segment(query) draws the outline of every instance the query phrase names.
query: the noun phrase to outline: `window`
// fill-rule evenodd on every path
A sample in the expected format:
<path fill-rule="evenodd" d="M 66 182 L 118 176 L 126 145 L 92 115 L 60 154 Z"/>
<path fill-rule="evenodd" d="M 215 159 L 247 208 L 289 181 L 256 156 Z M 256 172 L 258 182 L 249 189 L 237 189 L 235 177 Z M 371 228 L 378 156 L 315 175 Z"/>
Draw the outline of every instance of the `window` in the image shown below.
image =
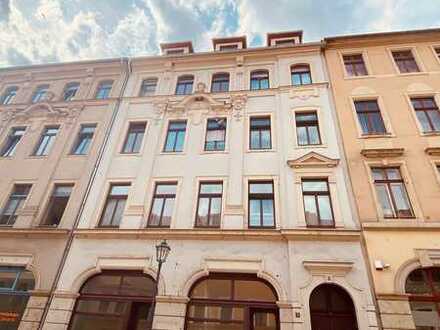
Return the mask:
<path fill-rule="evenodd" d="M 177 183 L 175 182 L 168 182 L 164 183 L 157 183 L 156 185 L 149 217 L 148 224 L 149 227 L 170 227 L 171 220 L 173 212 L 176 197 Z"/>
<path fill-rule="evenodd" d="M 219 48 L 220 51 L 226 51 L 237 50 L 238 48 L 238 44 L 233 44 L 229 45 L 220 45 Z"/>
<path fill-rule="evenodd" d="M 0 225 L 6 225 L 11 226 L 15 223 L 18 213 L 21 209 L 28 195 L 32 185 L 22 184 L 15 184 L 12 192 L 1 213 L 0 221 Z"/>
<path fill-rule="evenodd" d="M 435 51 L 438 58 L 440 59 L 440 47 L 436 47 L 438 48 L 435 48 Z"/>
<path fill-rule="evenodd" d="M 253 150 L 267 149 L 271 149 L 271 121 L 270 117 L 250 117 L 250 149 Z"/>
<path fill-rule="evenodd" d="M 146 124 L 145 122 L 137 122 L 135 123 L 130 123 L 126 138 L 124 144 L 122 152 L 125 153 L 139 153 L 142 143 L 145 132 Z"/>
<path fill-rule="evenodd" d="M 295 65 L 291 67 L 291 79 L 292 85 L 298 86 L 299 85 L 307 85 L 312 83 L 310 68 L 310 66 L 305 64 L 301 64 L 303 65 Z"/>
<path fill-rule="evenodd" d="M 372 173 L 377 196 L 382 209 L 383 214 L 385 218 L 410 218 L 414 216 L 409 200 L 404 182 L 401 176 L 400 169 L 398 168 L 372 168 Z"/>
<path fill-rule="evenodd" d="M 408 298 L 413 319 L 417 330 L 438 330 L 440 327 L 440 267 L 430 267 L 429 268 L 417 269 L 411 272 L 406 279 L 405 287 L 405 291 L 408 296 Z"/>
<path fill-rule="evenodd" d="M 105 99 L 109 98 L 111 90 L 112 90 L 113 81 L 104 81 L 99 83 L 95 96 L 96 99 Z"/>
<path fill-rule="evenodd" d="M 98 275 L 91 277 L 82 287 L 73 312 L 72 318 L 70 323 L 69 330 L 100 329 L 116 329 L 121 330 L 142 329 L 146 329 L 147 317 L 150 313 L 155 289 L 155 283 L 152 278 L 138 271 L 125 270 L 117 271 L 106 270 Z"/>
<path fill-rule="evenodd" d="M 49 153 L 51 148 L 55 141 L 56 135 L 57 137 L 59 127 L 46 127 L 43 132 L 38 143 L 37 147 L 36 147 L 34 152 L 34 156 L 47 156 Z"/>
<path fill-rule="evenodd" d="M 205 151 L 221 151 L 225 150 L 226 128 L 227 122 L 226 118 L 212 118 L 207 120 L 207 127 L 205 143 Z"/>
<path fill-rule="evenodd" d="M 229 74 L 227 73 L 218 73 L 213 75 L 212 80 L 211 88 L 211 92 L 225 92 L 229 91 Z"/>
<path fill-rule="evenodd" d="M 302 146 L 309 145 L 317 145 L 321 144 L 320 134 L 319 129 L 317 113 L 315 112 L 300 112 L 295 114 L 297 137 L 298 145 Z"/>
<path fill-rule="evenodd" d="M 404 50 L 402 51 L 393 51 L 392 54 L 394 60 L 400 72 L 400 73 L 404 73 L 419 72 L 420 71 L 415 59 L 411 50 Z"/>
<path fill-rule="evenodd" d="M 158 79 L 156 78 L 147 78 L 149 79 L 144 79 L 142 82 L 140 93 L 140 97 L 141 96 L 153 95 L 155 93 L 157 85 Z"/>
<path fill-rule="evenodd" d="M 308 227 L 330 227 L 334 226 L 334 222 L 333 213 L 329 189 L 328 182 L 327 180 L 319 179 L 302 179 L 302 189 L 304 206 L 305 218 Z"/>
<path fill-rule="evenodd" d="M 45 218 L 42 224 L 44 226 L 58 226 L 62 218 L 70 197 L 74 185 L 59 184 L 54 187 L 52 194 L 50 198 L 46 213 Z"/>
<path fill-rule="evenodd" d="M 166 55 L 178 55 L 183 54 L 185 53 L 185 49 L 181 48 L 182 49 L 170 49 L 166 50 Z"/>
<path fill-rule="evenodd" d="M 59 127 L 46 127 L 43 132 L 43 133 L 40 138 L 39 142 L 36 148 L 35 147 L 34 155 L 37 156 L 45 156 L 49 153 L 52 146 L 54 142 L 59 129 Z"/>
<path fill-rule="evenodd" d="M 12 128 L 1 150 L 1 156 L 4 157 L 9 157 L 13 156 L 18 145 L 22 137 L 25 133 L 26 128 L 22 127 L 14 127 L 16 128 Z"/>
<path fill-rule="evenodd" d="M 269 87 L 269 72 L 266 70 L 257 70 L 259 71 L 255 71 L 251 72 L 250 83 L 250 88 L 251 90 L 255 90 L 268 89 Z"/>
<path fill-rule="evenodd" d="M 369 100 L 367 101 L 355 101 L 355 107 L 357 115 L 362 131 L 364 135 L 386 134 L 386 130 L 384 124 L 380 109 L 376 100 Z"/>
<path fill-rule="evenodd" d="M 339 286 L 334 284 L 321 284 L 314 289 L 311 294 L 309 303 L 311 318 L 311 328 L 324 330 L 328 329 L 341 330 L 339 329 L 350 330 L 358 330 L 356 314 L 355 308 L 352 300 L 349 294 Z"/>
<path fill-rule="evenodd" d="M 255 181 L 249 183 L 249 228 L 274 228 L 275 226 L 274 192 L 273 185 L 273 181 Z"/>
<path fill-rule="evenodd" d="M 194 77 L 195 76 L 189 75 L 185 76 L 182 76 L 178 78 L 176 88 L 175 94 L 178 95 L 187 95 L 192 94 L 193 89 Z"/>
<path fill-rule="evenodd" d="M 256 275 L 246 274 L 231 274 L 211 273 L 209 276 L 198 281 L 192 288 L 189 295 L 190 299 L 186 314 L 185 329 L 190 330 L 214 330 L 218 329 L 229 330 L 275 330 L 279 329 L 279 320 L 278 316 L 279 312 L 276 302 L 278 299 L 275 291 L 270 284 L 260 279 Z"/>
<path fill-rule="evenodd" d="M 351 55 L 343 55 L 343 59 L 345 68 L 347 75 L 351 77 L 354 76 L 364 76 L 368 75 L 368 74 L 364 61 L 362 54 L 355 54 Z"/>
<path fill-rule="evenodd" d="M 433 97 L 428 97 L 426 98 L 411 98 L 412 105 L 415 111 L 420 124 L 424 133 L 436 132 L 440 132 L 440 113 L 435 101 Z"/>
<path fill-rule="evenodd" d="M 124 211 L 129 189 L 131 184 L 123 183 L 125 184 L 112 184 L 109 191 L 104 209 L 102 214 L 100 223 L 99 227 L 119 227 Z"/>
<path fill-rule="evenodd" d="M 294 46 L 295 44 L 295 40 L 293 39 L 281 39 L 279 40 L 275 40 L 275 46 L 281 47 L 288 46 Z"/>
<path fill-rule="evenodd" d="M 9 330 L 18 329 L 21 320 L 29 299 L 29 291 L 34 289 L 35 281 L 32 273 L 21 267 L 0 266 L 0 329 Z"/>
<path fill-rule="evenodd" d="M 8 87 L 3 94 L 0 99 L 0 104 L 5 105 L 11 104 L 13 101 L 17 93 L 18 89 L 18 87 L 14 86 L 10 86 L 12 87 Z"/>
<path fill-rule="evenodd" d="M 45 100 L 48 92 L 49 86 L 50 85 L 39 85 L 32 96 L 32 100 L 31 98 L 32 103 L 36 103 Z"/>
<path fill-rule="evenodd" d="M 197 210 L 196 223 L 196 227 L 220 227 L 222 203 L 223 183 L 221 182 L 201 182 L 199 188 L 198 203 Z"/>
<path fill-rule="evenodd" d="M 170 121 L 168 128 L 165 145 L 164 148 L 164 152 L 182 152 L 184 146 L 186 127 L 186 121 Z"/>
<path fill-rule="evenodd" d="M 72 151 L 72 154 L 77 155 L 85 155 L 88 153 L 94 134 L 96 128 L 96 124 L 88 124 L 86 125 L 81 125 L 80 131 L 79 131 L 77 139 Z"/>
<path fill-rule="evenodd" d="M 73 100 L 79 90 L 80 84 L 76 82 L 71 82 L 73 83 L 68 83 L 65 87 L 64 91 L 63 92 L 63 100 L 67 102 Z"/>

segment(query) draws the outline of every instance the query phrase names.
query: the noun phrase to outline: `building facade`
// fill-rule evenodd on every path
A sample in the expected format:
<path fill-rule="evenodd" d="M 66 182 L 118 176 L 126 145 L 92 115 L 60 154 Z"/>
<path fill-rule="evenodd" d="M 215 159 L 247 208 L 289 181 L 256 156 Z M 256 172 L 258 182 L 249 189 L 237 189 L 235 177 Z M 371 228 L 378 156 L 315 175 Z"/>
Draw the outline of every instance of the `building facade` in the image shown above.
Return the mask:
<path fill-rule="evenodd" d="M 70 236 L 93 172 L 112 118 L 116 111 L 117 99 L 121 90 L 124 67 L 119 60 L 37 66 L 5 69 L 0 71 L 0 236 L 0 329 L 37 329 L 64 256 Z"/>
<path fill-rule="evenodd" d="M 437 204 L 440 197 L 440 135 L 440 116 L 439 112 L 440 96 L 440 30 L 427 30 L 395 33 L 326 38 L 326 57 L 332 84 L 351 179 L 369 258 L 369 262 L 384 329 L 440 329 L 439 289 L 440 259 L 440 209 Z"/>
<path fill-rule="evenodd" d="M 161 44 L 163 56 L 136 58 L 130 61 L 130 76 L 92 185 L 84 204 L 65 265 L 56 287 L 43 329 L 140 329 L 146 327 L 156 279 L 155 245 L 164 238 L 172 249 L 159 277 L 153 329 L 204 329 L 305 330 L 315 328 L 374 329 L 378 327 L 373 296 L 361 241 L 361 236 L 339 139 L 335 111 L 320 43 L 302 43 L 300 32 L 268 34 L 267 47 L 247 49 L 245 37 L 214 39 L 214 52 L 193 53 L 191 43 Z"/>

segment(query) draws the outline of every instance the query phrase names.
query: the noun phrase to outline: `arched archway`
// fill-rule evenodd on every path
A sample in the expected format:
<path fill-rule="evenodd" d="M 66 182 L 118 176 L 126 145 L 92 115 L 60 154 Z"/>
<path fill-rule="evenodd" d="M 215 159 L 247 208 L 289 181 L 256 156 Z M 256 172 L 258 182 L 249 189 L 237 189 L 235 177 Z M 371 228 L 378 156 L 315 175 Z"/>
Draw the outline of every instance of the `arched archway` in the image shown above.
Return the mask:
<path fill-rule="evenodd" d="M 155 282 L 152 278 L 139 271 L 105 271 L 100 274 L 91 277 L 84 283 L 80 291 L 80 296 L 77 300 L 71 320 L 69 329 L 73 330 L 92 329 L 99 330 L 103 329 L 108 330 L 117 330 L 142 329 L 146 328 L 147 317 L 153 298 Z"/>
<path fill-rule="evenodd" d="M 33 274 L 29 271 L 22 267 L 18 267 L 0 266 L 0 329 L 13 330 L 18 329 L 20 321 L 27 304 L 29 297 L 28 291 L 34 289 L 35 285 L 35 280 Z"/>
<path fill-rule="evenodd" d="M 419 268 L 412 271 L 408 276 L 405 283 L 405 291 L 409 296 L 410 306 L 415 325 L 417 329 L 440 329 L 440 267 L 432 267 L 428 268 Z"/>
<path fill-rule="evenodd" d="M 333 284 L 321 284 L 312 291 L 309 302 L 310 306 L 311 326 L 312 330 L 357 330 L 358 328 L 355 309 L 353 302 L 349 294 L 344 289 L 337 285 Z"/>
<path fill-rule="evenodd" d="M 269 283 L 253 274 L 239 274 L 211 273 L 211 274 L 198 280 L 192 287 L 189 294 L 190 299 L 187 310 L 185 325 L 186 330 L 279 330 L 279 312 L 276 303 L 278 299 L 275 289 Z"/>

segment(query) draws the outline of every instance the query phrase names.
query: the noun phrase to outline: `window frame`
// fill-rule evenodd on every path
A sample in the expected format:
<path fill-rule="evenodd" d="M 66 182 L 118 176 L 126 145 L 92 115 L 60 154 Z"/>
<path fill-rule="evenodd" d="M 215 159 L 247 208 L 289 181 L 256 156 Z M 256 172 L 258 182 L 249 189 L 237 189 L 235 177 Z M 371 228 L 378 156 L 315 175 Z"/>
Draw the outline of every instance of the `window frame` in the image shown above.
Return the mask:
<path fill-rule="evenodd" d="M 210 88 L 211 93 L 226 93 L 230 91 L 230 73 L 228 72 L 217 72 L 212 75 L 211 82 L 211 90 Z M 220 88 L 219 90 L 214 90 L 215 83 L 216 84 L 220 83 L 220 86 L 224 86 L 224 85 L 227 80 L 227 88 L 225 89 Z M 227 78 L 221 79 L 223 77 L 228 77 Z"/>
<path fill-rule="evenodd" d="M 270 73 L 269 69 L 256 69 L 249 72 L 249 90 L 253 91 L 266 90 L 270 89 L 271 88 L 270 79 Z M 262 83 L 263 80 L 267 80 L 267 88 L 263 88 L 261 87 Z M 253 77 L 253 75 L 264 74 L 262 73 L 266 74 L 266 78 L 257 77 Z M 258 81 L 258 88 L 253 88 L 252 85 L 253 85 L 253 81 Z"/>
<path fill-rule="evenodd" d="M 147 77 L 143 79 L 142 79 L 140 87 L 138 96 L 141 97 L 153 96 L 155 95 L 157 90 L 158 84 L 159 79 L 156 77 Z M 144 86 L 153 86 L 153 83 L 148 83 L 150 84 L 145 83 L 148 81 L 153 82 L 154 80 L 154 89 L 153 91 L 145 92 L 144 90 Z"/>
<path fill-rule="evenodd" d="M 362 52 L 352 52 L 348 53 L 342 53 L 341 56 L 342 61 L 344 69 L 345 76 L 349 78 L 354 78 L 365 77 L 370 76 L 369 68 L 368 68 L 366 59 L 365 58 L 365 54 Z M 363 64 L 364 70 L 365 70 L 365 74 L 358 74 L 358 70 L 356 68 L 356 64 Z M 361 60 L 361 61 L 357 60 L 357 61 L 352 59 L 349 63 L 346 62 L 346 57 L 354 57 L 356 56 L 360 56 Z M 347 65 L 351 65 L 352 69 L 352 72 L 354 72 L 354 75 L 350 75 L 348 70 L 347 69 Z"/>
<path fill-rule="evenodd" d="M 206 119 L 205 132 L 204 137 L 205 135 L 203 146 L 203 152 L 209 153 L 224 152 L 227 150 L 227 138 L 228 122 L 228 118 L 219 116 L 220 117 L 209 117 Z M 207 149 L 207 143 L 211 141 L 207 141 L 209 131 L 220 131 L 220 129 L 215 129 L 209 128 L 209 121 L 213 121 L 211 120 L 224 120 L 225 122 L 224 129 L 221 129 L 221 131 L 224 131 L 224 141 L 223 139 L 224 148 L 222 149 L 215 148 L 213 149 Z M 218 143 L 222 141 L 216 140 L 214 145 L 217 146 Z"/>
<path fill-rule="evenodd" d="M 435 110 L 440 114 L 440 109 L 437 102 L 435 95 L 422 95 L 408 95 L 409 105 L 415 118 L 419 130 L 422 135 L 435 135 L 440 134 L 440 128 L 437 130 L 433 130 L 434 126 L 431 118 L 426 111 Z M 428 98 L 432 100 L 434 104 L 434 108 L 426 108 L 416 109 L 414 105 L 413 101 L 418 100 L 428 100 Z M 430 131 L 425 131 L 422 124 L 417 115 L 418 110 L 424 112 L 427 119 L 430 127 Z"/>
<path fill-rule="evenodd" d="M 269 114 L 260 114 L 256 115 L 254 114 L 249 116 L 249 125 L 248 140 L 249 138 L 248 147 L 248 151 L 255 152 L 270 151 L 274 149 L 273 147 L 272 128 L 272 116 Z M 261 140 L 262 142 L 261 133 L 262 131 L 267 130 L 267 127 L 269 127 L 269 131 L 270 145 L 268 148 L 253 148 L 252 145 L 252 131 L 258 131 L 259 133 L 259 144 L 261 147 Z M 262 127 L 265 129 L 259 128 L 252 129 L 252 120 L 254 119 L 268 119 L 269 121 L 269 126 L 268 126 Z"/>
<path fill-rule="evenodd" d="M 369 164 L 368 167 L 370 172 L 373 191 L 375 197 L 376 203 L 377 208 L 384 219 L 393 221 L 397 219 L 416 219 L 415 206 L 411 200 L 411 197 L 404 177 L 402 173 L 402 165 L 394 165 L 384 166 L 373 164 Z M 398 183 L 402 184 L 405 193 L 408 200 L 409 211 L 411 212 L 411 216 L 400 216 L 397 210 L 395 199 L 390 185 L 392 183 Z M 382 184 L 386 184 L 387 193 L 392 211 L 395 216 L 385 216 L 384 212 L 382 207 L 380 198 L 377 192 L 376 183 Z M 385 175 L 384 177 L 388 178 L 387 171 L 385 170 L 392 169 L 397 170 L 400 176 L 400 179 L 393 179 L 375 180 L 373 171 L 377 169 L 382 171 Z"/>
<path fill-rule="evenodd" d="M 313 147 L 322 146 L 323 144 L 320 126 L 319 122 L 320 122 L 317 110 L 305 110 L 303 111 L 294 111 L 294 120 L 295 126 L 296 142 L 297 146 L 301 148 L 308 147 Z M 307 137 L 307 141 L 310 142 L 310 139 L 308 127 L 314 127 L 312 126 L 316 126 L 318 134 L 319 143 L 312 144 L 310 143 L 304 144 L 300 144 L 299 140 L 298 127 L 306 127 Z M 310 114 L 314 114 L 316 118 L 316 120 L 302 121 L 298 124 L 297 117 L 303 115 L 312 115 Z M 312 125 L 315 124 L 316 122 L 316 125 Z"/>
<path fill-rule="evenodd" d="M 165 136 L 162 151 L 162 153 L 167 154 L 180 154 L 184 153 L 186 145 L 187 136 L 188 122 L 186 119 L 169 119 L 168 122 L 167 128 L 165 132 Z M 176 150 L 176 146 L 178 139 L 178 133 L 176 135 L 176 137 L 173 146 L 173 150 L 166 150 L 169 132 L 176 132 L 181 132 L 183 131 L 184 133 L 184 140 L 182 146 L 182 150 Z M 170 125 L 174 123 L 185 123 L 185 129 L 171 129 L 170 131 Z"/>
<path fill-rule="evenodd" d="M 154 182 L 153 193 L 151 200 L 150 210 L 148 214 L 147 224 L 147 228 L 170 228 L 174 217 L 174 213 L 176 209 L 178 190 L 179 186 L 179 182 L 177 181 L 158 181 Z M 156 198 L 160 198 L 164 200 L 162 207 L 158 225 L 151 225 L 151 218 L 154 205 Z M 165 208 L 166 200 L 170 199 L 174 198 L 174 205 L 170 221 L 170 225 L 162 225 L 163 213 Z M 157 188 L 161 185 L 174 185 L 176 190 L 175 194 L 157 194 Z"/>
<path fill-rule="evenodd" d="M 116 181 L 114 182 L 110 182 L 108 186 L 105 198 L 103 202 L 103 206 L 101 207 L 101 211 L 99 217 L 97 228 L 119 228 L 122 222 L 124 216 L 122 212 L 120 222 L 116 225 L 112 224 L 114 219 L 116 207 L 113 210 L 111 218 L 108 225 L 104 225 L 102 224 L 104 217 L 111 195 L 112 188 L 116 186 L 121 186 L 128 187 L 127 195 L 114 195 L 116 196 L 115 200 L 121 200 L 125 199 L 124 211 L 126 208 L 129 194 L 132 183 L 128 181 L 122 181 L 120 182 Z"/>
<path fill-rule="evenodd" d="M 48 157 L 53 147 L 56 142 L 56 139 L 61 129 L 61 125 L 48 125 L 47 127 L 46 125 L 40 135 L 39 139 L 33 150 L 32 155 L 34 157 Z M 37 154 L 37 152 L 40 148 L 40 146 L 43 142 L 45 136 L 49 136 L 52 138 L 46 144 L 43 150 L 43 153 L 39 154 Z M 57 132 L 54 134 L 47 134 L 46 132 L 51 129 L 57 129 Z M 53 138 L 53 142 L 50 143 L 50 142 Z M 47 150 L 48 146 L 49 144 L 49 150 Z"/>
<path fill-rule="evenodd" d="M 49 195 L 48 195 L 46 204 L 39 226 L 42 227 L 58 227 L 62 222 L 63 217 L 64 219 L 65 212 L 69 205 L 70 199 L 74 191 L 75 184 L 70 182 L 57 182 L 53 184 L 53 185 Z M 69 196 L 67 197 L 67 201 L 63 211 L 63 213 L 57 224 L 51 224 L 47 223 L 47 218 L 56 198 L 56 197 L 60 197 L 59 196 L 55 196 L 56 189 L 60 187 L 69 187 L 71 188 Z"/>
<path fill-rule="evenodd" d="M 129 121 L 126 129 L 126 133 L 122 143 L 122 145 L 120 149 L 120 154 L 127 155 L 134 155 L 142 153 L 143 147 L 145 142 L 145 138 L 147 130 L 148 122 L 146 121 Z M 140 143 L 139 150 L 137 151 L 133 151 L 134 147 L 139 136 L 141 131 L 140 130 L 135 132 L 137 138 L 133 141 L 131 151 L 125 151 L 130 133 L 131 132 L 130 130 L 131 126 L 142 125 L 143 123 L 144 127 L 142 135 L 142 139 Z"/>
<path fill-rule="evenodd" d="M 24 182 L 15 182 L 12 186 L 7 197 L 3 200 L 2 207 L 0 211 L 0 220 L 3 216 L 6 208 L 14 195 L 19 196 L 14 198 L 19 200 L 16 206 L 13 213 L 9 215 L 7 223 L 3 224 L 0 224 L 0 227 L 13 227 L 18 217 L 17 210 L 25 207 L 27 200 L 29 196 L 32 192 L 33 184 Z M 19 186 L 28 187 L 26 195 L 14 193 Z M 13 219 L 11 224 L 11 218 Z M 20 201 L 22 201 L 21 206 Z"/>
<path fill-rule="evenodd" d="M 94 99 L 97 100 L 104 100 L 108 99 L 112 97 L 111 95 L 114 85 L 115 81 L 112 79 L 105 79 L 107 80 L 102 80 L 98 82 L 94 95 Z M 108 90 L 107 94 L 103 97 L 99 96 L 101 90 L 105 84 L 110 84 L 110 88 Z M 107 90 L 107 89 L 108 88 L 104 89 Z"/>
<path fill-rule="evenodd" d="M 32 94 L 30 103 L 34 104 L 45 100 L 45 97 L 47 97 L 50 87 L 50 84 L 39 84 L 35 89 Z"/>
<path fill-rule="evenodd" d="M 204 181 L 198 181 L 198 190 L 196 208 L 194 227 L 197 228 L 218 228 L 218 229 L 222 227 L 223 209 L 223 204 L 224 184 L 223 180 L 208 180 Z M 207 217 L 208 225 L 205 226 L 200 224 L 199 215 L 200 198 L 209 198 L 208 211 L 208 215 Z M 211 203 L 213 198 L 220 198 L 220 204 L 219 225 L 211 225 Z M 222 186 L 222 193 L 201 193 L 202 185 L 206 184 L 213 184 Z"/>
<path fill-rule="evenodd" d="M 304 177 L 302 177 L 300 182 L 301 186 L 301 191 L 303 203 L 304 214 L 306 226 L 309 228 L 335 228 L 336 226 L 335 214 L 332 199 L 330 187 L 328 178 Z M 320 214 L 318 196 L 328 196 L 329 202 L 332 218 L 332 224 L 328 225 L 322 224 L 322 220 Z M 315 201 L 315 206 L 317 213 L 317 217 L 318 225 L 310 225 L 307 219 L 305 203 L 305 196 L 313 196 Z M 304 191 L 303 184 L 305 182 L 326 182 L 327 191 Z"/>
<path fill-rule="evenodd" d="M 1 145 L 0 152 L 0 157 L 5 158 L 10 158 L 14 157 L 15 154 L 18 146 L 26 133 L 27 129 L 27 126 L 12 126 L 14 127 L 10 127 L 7 135 L 3 141 Z M 16 137 L 15 132 L 20 131 L 18 130 L 23 130 L 23 134 L 19 135 L 17 136 L 19 136 L 18 141 L 15 137 Z M 16 143 L 12 146 L 12 142 L 13 142 L 16 141 Z M 7 155 L 6 151 L 9 151 Z M 12 151 L 11 150 L 12 147 Z"/>
<path fill-rule="evenodd" d="M 275 184 L 275 179 L 249 179 L 247 183 L 247 192 L 248 206 L 247 204 L 248 210 L 248 217 L 247 215 L 248 220 L 247 225 L 248 223 L 248 229 L 276 229 L 277 224 L 276 217 L 276 207 Z M 260 202 L 260 226 L 253 226 L 250 224 L 251 220 L 251 200 L 260 200 L 258 201 L 267 200 L 271 200 L 268 198 L 263 198 L 266 196 L 272 195 L 273 215 L 273 226 L 263 226 L 264 218 L 262 210 L 262 203 Z M 250 189 L 252 184 L 272 184 L 272 194 L 266 193 L 253 193 L 251 194 Z M 256 195 L 253 199 L 251 195 Z"/>
<path fill-rule="evenodd" d="M 413 47 L 408 47 L 404 48 L 393 48 L 389 49 L 389 54 L 390 56 L 397 74 L 402 75 L 420 74 L 420 73 L 424 72 L 423 66 L 422 66 L 415 48 Z M 394 54 L 397 53 L 401 53 L 403 52 L 410 52 L 411 55 L 417 68 L 417 71 L 403 72 L 402 73 L 401 68 L 398 63 L 400 61 L 396 61 Z M 408 61 L 409 57 L 405 60 Z"/>
<path fill-rule="evenodd" d="M 9 86 L 4 89 L 0 97 L 0 105 L 5 105 L 3 106 L 14 104 L 14 101 L 17 96 L 19 89 L 19 87 L 14 85 L 10 86 Z M 13 93 L 13 95 L 11 98 L 11 93 Z"/>
<path fill-rule="evenodd" d="M 80 83 L 76 81 L 71 81 L 73 82 L 66 83 L 63 89 L 62 95 L 61 97 L 61 101 L 68 102 L 70 102 L 74 100 L 78 93 L 80 88 Z M 66 100 L 66 94 L 73 86 L 76 86 L 76 89 L 74 94 L 68 98 Z"/>
<path fill-rule="evenodd" d="M 97 123 L 84 123 L 79 125 L 79 129 L 73 145 L 72 146 L 70 153 L 70 155 L 75 156 L 84 156 L 88 155 L 89 151 L 91 150 L 96 131 L 97 127 Z M 78 153 L 76 151 L 81 144 L 81 137 L 84 136 L 88 136 L 91 135 L 89 144 L 88 144 L 86 152 Z M 93 133 L 82 133 L 83 128 L 91 128 L 93 127 L 94 128 Z M 82 148 L 82 151 L 84 151 L 84 148 Z"/>
<path fill-rule="evenodd" d="M 297 64 L 293 64 L 290 66 L 290 70 L 291 86 L 297 86 L 295 87 L 312 85 L 313 84 L 312 73 L 310 64 L 306 63 L 298 63 Z M 300 82 L 300 84 L 294 84 L 294 75 L 298 75 Z M 304 82 L 303 80 L 303 76 L 307 74 L 310 81 L 310 83 Z M 300 71 L 294 71 L 295 69 Z"/>
<path fill-rule="evenodd" d="M 175 93 L 173 93 L 177 96 L 184 96 L 193 94 L 194 90 L 195 78 L 195 76 L 191 74 L 184 74 L 178 76 L 176 82 Z M 184 88 L 184 93 L 177 92 L 181 86 L 185 87 Z M 191 89 L 189 92 L 188 87 L 190 85 L 191 85 Z M 191 83 L 188 82 L 191 77 Z"/>
<path fill-rule="evenodd" d="M 353 98 L 353 108 L 360 135 L 362 137 L 388 136 L 392 135 L 391 134 L 387 125 L 381 103 L 378 97 L 371 97 L 367 98 Z M 382 133 L 374 131 L 370 133 L 371 121 L 371 116 L 368 115 L 370 113 L 378 113 L 380 116 L 384 130 Z M 368 102 L 375 102 L 377 106 L 377 111 L 358 111 L 357 107 L 357 103 L 366 103 Z M 367 133 L 364 132 L 359 116 L 360 112 L 362 114 L 367 113 L 368 124 L 369 129 Z"/>

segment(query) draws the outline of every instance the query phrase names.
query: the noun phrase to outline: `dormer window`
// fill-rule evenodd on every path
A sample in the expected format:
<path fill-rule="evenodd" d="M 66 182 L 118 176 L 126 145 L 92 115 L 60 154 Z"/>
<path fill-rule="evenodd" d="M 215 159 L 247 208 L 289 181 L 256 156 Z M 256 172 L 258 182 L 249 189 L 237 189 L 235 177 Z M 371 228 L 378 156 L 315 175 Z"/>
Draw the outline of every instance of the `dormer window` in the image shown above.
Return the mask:
<path fill-rule="evenodd" d="M 247 47 L 246 42 L 246 37 L 244 36 L 240 36 L 238 37 L 216 38 L 212 40 L 213 44 L 214 51 L 231 51 L 240 49 L 244 49 Z"/>
<path fill-rule="evenodd" d="M 175 94 L 178 95 L 187 95 L 192 94 L 193 90 L 194 76 L 190 75 L 186 75 L 184 76 L 180 76 L 177 81 L 176 89 Z"/>
<path fill-rule="evenodd" d="M 288 46 L 293 46 L 297 44 L 301 44 L 302 42 L 302 31 L 290 31 L 290 32 L 268 33 L 267 36 L 267 46 L 273 46 L 277 47 Z"/>
<path fill-rule="evenodd" d="M 168 43 L 164 43 L 160 45 L 161 49 L 163 55 L 179 55 L 193 53 L 193 47 L 191 42 L 189 41 L 184 41 L 186 42 Z"/>
<path fill-rule="evenodd" d="M 32 103 L 36 103 L 41 101 L 45 99 L 49 88 L 49 85 L 45 84 L 47 85 L 42 85 L 38 86 L 34 93 L 32 97 Z"/>

